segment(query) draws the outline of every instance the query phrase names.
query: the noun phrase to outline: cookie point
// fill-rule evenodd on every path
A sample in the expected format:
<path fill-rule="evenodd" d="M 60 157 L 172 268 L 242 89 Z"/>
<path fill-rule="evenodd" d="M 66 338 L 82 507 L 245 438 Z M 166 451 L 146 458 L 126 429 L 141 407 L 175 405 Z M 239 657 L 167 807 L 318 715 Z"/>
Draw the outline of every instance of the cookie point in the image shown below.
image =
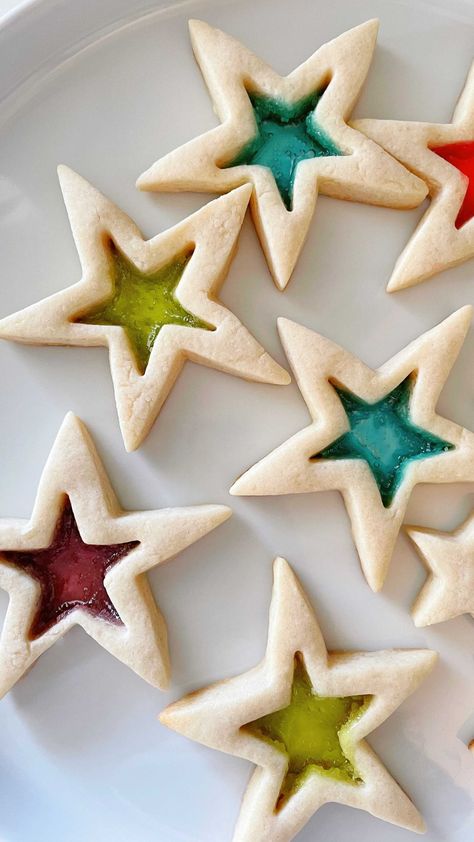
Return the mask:
<path fill-rule="evenodd" d="M 283 557 L 277 556 L 273 562 L 273 566 L 274 574 L 286 572 L 292 572 L 289 564 L 287 560 Z"/>
<path fill-rule="evenodd" d="M 349 34 L 349 33 L 355 37 L 361 34 L 370 36 L 371 46 L 374 49 L 376 41 L 380 23 L 378 18 L 372 18 L 354 27 L 345 34 Z"/>
<path fill-rule="evenodd" d="M 64 191 L 67 186 L 72 183 L 75 178 L 77 178 L 77 173 L 66 165 L 60 164 L 57 168 L 57 173 L 61 188 Z"/>
<path fill-rule="evenodd" d="M 377 18 L 371 18 L 360 25 L 361 28 L 364 28 L 377 34 L 380 27 L 380 20 Z"/>
<path fill-rule="evenodd" d="M 192 40 L 194 36 L 198 36 L 203 33 L 212 31 L 213 27 L 212 27 L 206 22 L 199 19 L 189 19 L 188 24 L 188 29 Z"/>
<path fill-rule="evenodd" d="M 223 208 L 226 204 L 230 206 L 235 203 L 241 213 L 243 218 L 247 209 L 253 189 L 252 184 L 244 184 L 224 194 L 213 200 L 217 205 Z"/>
<path fill-rule="evenodd" d="M 121 431 L 125 449 L 128 454 L 137 450 L 142 442 L 144 437 L 142 433 L 138 434 L 129 429 L 124 429 L 121 425 Z"/>
<path fill-rule="evenodd" d="M 229 519 L 233 515 L 233 510 L 229 506 L 221 505 L 215 505 L 215 516 L 216 524 L 222 523 Z"/>
<path fill-rule="evenodd" d="M 275 592 L 283 588 L 287 589 L 293 586 L 298 586 L 298 581 L 296 575 L 287 560 L 282 557 L 276 557 L 273 563 L 273 575 Z"/>
<path fill-rule="evenodd" d="M 64 164 L 60 164 L 57 168 L 57 172 L 59 180 L 62 186 L 65 183 L 75 181 L 85 181 L 75 170 L 68 166 Z"/>
<path fill-rule="evenodd" d="M 473 305 L 469 304 L 465 304 L 467 305 L 464 305 L 456 311 L 454 315 L 459 314 L 459 315 L 464 314 L 464 318 L 467 320 L 471 321 L 473 315 L 474 309 Z"/>
<path fill-rule="evenodd" d="M 369 19 L 368 23 L 378 30 L 380 26 L 380 20 L 377 18 L 371 18 L 373 19 Z"/>
<path fill-rule="evenodd" d="M 418 663 L 420 679 L 432 671 L 439 657 L 437 651 L 429 649 L 422 649 L 414 651 L 414 654 Z"/>
<path fill-rule="evenodd" d="M 417 284 L 425 278 L 417 274 L 413 274 L 409 264 L 399 258 L 386 287 L 387 292 L 394 292 L 408 288 Z"/>
<path fill-rule="evenodd" d="M 426 824 L 424 820 L 420 814 L 418 822 L 413 827 L 413 831 L 419 834 L 424 834 L 427 832 L 427 828 Z"/>
<path fill-rule="evenodd" d="M 233 496 L 244 496 L 248 493 L 246 490 L 246 483 L 245 479 L 246 477 L 246 473 L 244 473 L 236 480 L 229 490 L 229 494 Z"/>
<path fill-rule="evenodd" d="M 382 589 L 385 579 L 385 572 L 378 570 L 368 570 L 364 569 L 363 572 L 367 582 L 369 586 L 373 593 L 379 593 Z"/>
<path fill-rule="evenodd" d="M 142 173 L 136 180 L 135 185 L 137 189 L 144 192 L 153 190 L 153 179 L 151 175 L 151 170 L 154 168 L 150 168 Z"/>
<path fill-rule="evenodd" d="M 61 424 L 60 430 L 69 430 L 78 432 L 82 432 L 86 429 L 85 425 L 82 421 L 74 412 L 70 410 L 66 414 Z"/>
<path fill-rule="evenodd" d="M 415 628 L 424 628 L 430 625 L 430 623 L 422 617 L 422 615 L 416 610 L 412 610 L 411 614 Z"/>
<path fill-rule="evenodd" d="M 272 275 L 275 285 L 280 292 L 284 291 L 288 285 L 292 273 L 292 269 L 284 272 L 271 268 Z"/>
<path fill-rule="evenodd" d="M 281 368 L 280 371 L 274 381 L 274 385 L 289 385 L 292 379 L 289 373 L 285 369 Z"/>
<path fill-rule="evenodd" d="M 234 191 L 230 191 L 243 198 L 244 200 L 245 197 L 247 205 L 249 201 L 254 188 L 252 183 L 247 183 L 238 187 Z"/>
<path fill-rule="evenodd" d="M 158 719 L 161 724 L 172 730 L 179 731 L 179 713 L 180 707 L 178 703 L 172 703 L 167 707 L 158 715 Z"/>
<path fill-rule="evenodd" d="M 472 305 L 468 304 L 463 306 L 449 315 L 441 322 L 439 326 L 452 326 L 461 329 L 465 334 L 469 330 L 472 320 L 473 309 Z"/>
<path fill-rule="evenodd" d="M 298 326 L 299 324 L 285 317 L 277 317 L 277 326 L 280 337 L 286 333 L 293 328 Z"/>
<path fill-rule="evenodd" d="M 430 668 L 434 667 L 439 658 L 439 654 L 436 650 L 432 650 L 426 649 L 424 651 L 426 659 L 429 664 Z"/>

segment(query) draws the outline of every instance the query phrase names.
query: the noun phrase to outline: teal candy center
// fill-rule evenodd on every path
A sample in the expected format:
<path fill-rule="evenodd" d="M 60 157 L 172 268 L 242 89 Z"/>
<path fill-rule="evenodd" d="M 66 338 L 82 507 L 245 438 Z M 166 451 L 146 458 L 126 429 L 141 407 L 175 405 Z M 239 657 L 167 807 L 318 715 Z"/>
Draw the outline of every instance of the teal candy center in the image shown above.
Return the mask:
<path fill-rule="evenodd" d="M 276 807 L 281 808 L 285 802 L 307 779 L 309 775 L 318 774 L 351 784 L 361 784 L 361 779 L 354 766 L 348 735 L 350 727 L 361 715 L 371 701 L 371 696 L 324 697 L 316 694 L 304 666 L 301 655 L 295 656 L 295 665 L 290 704 L 286 707 L 243 726 L 243 730 L 272 744 L 276 748 L 286 754 L 288 761 L 287 771 L 281 787 L 279 798 Z"/>
<path fill-rule="evenodd" d="M 122 326 L 125 331 L 140 371 L 145 372 L 155 340 L 163 326 L 169 324 L 211 330 L 216 329 L 186 310 L 177 299 L 175 292 L 190 258 L 190 254 L 183 254 L 157 271 L 149 273 L 143 273 L 120 252 L 115 245 L 110 243 L 113 290 L 111 297 L 104 303 L 75 320 L 87 324 Z"/>
<path fill-rule="evenodd" d="M 320 157 L 339 156 L 343 154 L 317 123 L 314 114 L 316 106 L 324 91 L 321 91 L 292 105 L 257 94 L 249 94 L 254 113 L 257 131 L 255 136 L 238 154 L 231 162 L 223 165 L 227 168 L 242 165 L 261 165 L 271 170 L 282 199 L 287 209 L 292 210 L 294 180 L 298 164 L 303 160 Z"/>
<path fill-rule="evenodd" d="M 332 383 L 347 415 L 351 429 L 311 458 L 312 460 L 327 459 L 362 459 L 367 462 L 377 484 L 384 507 L 390 506 L 403 479 L 407 465 L 413 460 L 431 457 L 453 449 L 454 445 L 413 424 L 410 418 L 410 401 L 414 377 L 413 373 L 381 400 L 371 404 L 364 401 L 352 393 Z"/>

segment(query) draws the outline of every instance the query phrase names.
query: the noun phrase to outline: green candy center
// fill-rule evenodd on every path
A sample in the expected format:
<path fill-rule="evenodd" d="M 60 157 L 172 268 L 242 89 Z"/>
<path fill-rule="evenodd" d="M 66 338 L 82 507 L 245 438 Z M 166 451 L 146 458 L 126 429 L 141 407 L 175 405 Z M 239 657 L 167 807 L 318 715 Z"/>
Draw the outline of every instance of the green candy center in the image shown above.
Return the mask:
<path fill-rule="evenodd" d="M 279 750 L 285 753 L 288 759 L 287 771 L 281 787 L 276 809 L 280 809 L 288 799 L 311 775 L 316 773 L 352 784 L 358 784 L 362 782 L 347 752 L 343 750 L 341 739 L 347 747 L 346 737 L 352 724 L 362 715 L 371 700 L 371 696 L 326 697 L 317 695 L 312 686 L 300 655 L 295 656 L 295 665 L 290 704 L 286 708 L 264 716 L 244 726 L 244 730 L 261 739 L 271 743 Z"/>
<path fill-rule="evenodd" d="M 410 418 L 410 401 L 414 378 L 413 373 L 381 400 L 371 404 L 364 401 L 349 391 L 332 384 L 337 393 L 347 415 L 351 429 L 311 458 L 312 460 L 327 459 L 362 459 L 367 462 L 377 484 L 384 507 L 390 506 L 403 479 L 407 465 L 413 460 L 431 457 L 453 449 L 454 445 L 413 424 Z"/>
<path fill-rule="evenodd" d="M 227 168 L 242 165 L 261 165 L 271 170 L 282 199 L 287 209 L 292 210 L 294 181 L 298 164 L 305 159 L 332 156 L 339 156 L 343 154 L 317 123 L 314 113 L 316 106 L 324 91 L 320 91 L 292 105 L 257 94 L 249 94 L 254 114 L 256 126 L 256 135 L 238 154 L 231 162 L 223 165 Z"/>
<path fill-rule="evenodd" d="M 75 320 L 87 324 L 121 326 L 125 331 L 141 374 L 145 372 L 155 340 L 163 326 L 168 324 L 208 330 L 216 329 L 182 307 L 175 294 L 176 289 L 190 258 L 189 254 L 182 255 L 158 270 L 150 273 L 143 273 L 121 253 L 112 242 L 110 245 L 113 292 L 112 297 L 102 304 Z"/>

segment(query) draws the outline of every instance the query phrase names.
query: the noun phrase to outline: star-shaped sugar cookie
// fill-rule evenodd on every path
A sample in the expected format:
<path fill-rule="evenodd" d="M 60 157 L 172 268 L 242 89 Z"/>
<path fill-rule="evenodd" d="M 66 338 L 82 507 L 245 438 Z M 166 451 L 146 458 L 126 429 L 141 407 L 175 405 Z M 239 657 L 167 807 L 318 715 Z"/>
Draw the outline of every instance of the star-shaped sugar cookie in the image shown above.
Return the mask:
<path fill-rule="evenodd" d="M 426 195 L 426 185 L 365 136 L 349 126 L 347 122 L 368 72 L 376 42 L 378 22 L 372 19 L 328 42 L 286 77 L 282 77 L 235 39 L 203 22 L 194 20 L 189 23 L 193 49 L 222 124 L 160 159 L 138 178 L 137 186 L 143 190 L 172 191 L 187 190 L 224 193 L 246 182 L 253 186 L 251 208 L 259 237 L 275 282 L 279 290 L 286 287 L 303 246 L 314 211 L 318 192 L 332 197 L 398 208 L 409 208 L 418 205 Z"/>
<path fill-rule="evenodd" d="M 466 306 L 420 337 L 375 371 L 341 347 L 322 336 L 286 319 L 279 319 L 279 331 L 288 358 L 313 420 L 311 424 L 272 452 L 242 475 L 230 489 L 233 495 L 272 495 L 339 489 L 343 495 L 364 574 L 371 588 L 376 591 L 382 587 L 412 489 L 417 483 L 474 481 L 474 434 L 437 414 L 434 407 L 470 325 L 472 308 Z"/>
<path fill-rule="evenodd" d="M 425 626 L 451 619 L 465 613 L 470 614 L 474 617 L 474 512 L 455 532 L 445 533 L 418 527 L 406 527 L 406 531 L 414 543 L 429 573 L 428 579 L 414 603 L 412 613 L 416 626 Z"/>
<path fill-rule="evenodd" d="M 391 776 L 364 738 L 387 719 L 418 686 L 435 664 L 436 654 L 428 650 L 394 650 L 374 652 L 327 652 L 322 634 L 306 596 L 287 562 L 280 558 L 274 563 L 274 583 L 266 654 L 260 664 L 248 672 L 193 693 L 165 709 L 160 718 L 161 722 L 179 733 L 205 745 L 245 759 L 256 765 L 245 794 L 233 838 L 234 842 L 290 842 L 320 807 L 327 802 L 334 802 L 365 810 L 386 821 L 420 832 L 424 831 L 424 822 L 413 804 Z"/>
<path fill-rule="evenodd" d="M 149 240 L 145 240 L 131 219 L 81 177 L 66 167 L 59 167 L 59 175 L 64 198 L 83 271 L 82 279 L 77 283 L 0 321 L 0 337 L 32 344 L 108 346 L 118 415 L 126 450 L 135 450 L 147 435 L 186 359 L 258 382 L 285 384 L 290 380 L 288 373 L 275 362 L 235 316 L 217 300 L 218 290 L 225 277 L 245 214 L 251 188 L 247 185 L 210 203 L 182 222 Z"/>
<path fill-rule="evenodd" d="M 368 119 L 352 121 L 351 125 L 382 146 L 409 169 L 423 179 L 429 187 L 430 205 L 397 262 L 387 288 L 391 292 L 414 285 L 444 270 L 461 263 L 474 256 L 474 67 L 473 63 L 450 124 L 444 124 Z"/>
<path fill-rule="evenodd" d="M 51 451 L 41 478 L 31 519 L 0 519 L 0 587 L 9 593 L 9 602 L 0 641 L 0 698 L 14 685 L 35 661 L 74 625 L 79 625 L 99 644 L 151 684 L 161 689 L 167 688 L 170 673 L 166 625 L 156 605 L 145 574 L 149 570 L 171 558 L 230 517 L 231 510 L 226 506 L 208 505 L 150 511 L 125 512 L 121 509 L 89 434 L 80 420 L 70 412 L 64 421 Z"/>

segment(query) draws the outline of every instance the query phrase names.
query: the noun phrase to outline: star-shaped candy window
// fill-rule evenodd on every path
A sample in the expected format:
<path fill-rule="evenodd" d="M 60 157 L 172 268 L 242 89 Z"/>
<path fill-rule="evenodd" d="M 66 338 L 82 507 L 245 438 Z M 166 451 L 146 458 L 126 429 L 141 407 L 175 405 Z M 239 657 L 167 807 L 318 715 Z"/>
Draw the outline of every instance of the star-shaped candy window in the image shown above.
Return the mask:
<path fill-rule="evenodd" d="M 76 608 L 85 609 L 90 615 L 119 624 L 123 623 L 105 588 L 104 579 L 111 567 L 131 552 L 140 542 L 134 541 L 112 545 L 95 545 L 83 543 L 70 501 L 67 497 L 61 515 L 57 523 L 52 543 L 46 548 L 24 552 L 18 551 L 1 551 L 4 560 L 22 569 L 39 582 L 41 590 L 40 599 L 29 632 L 29 639 L 34 641 Z"/>
<path fill-rule="evenodd" d="M 424 823 L 415 807 L 383 766 L 365 738 L 387 719 L 413 691 L 434 665 L 436 654 L 425 650 L 396 650 L 380 652 L 328 652 L 320 629 L 307 597 L 287 562 L 280 558 L 274 562 L 275 575 L 266 653 L 260 664 L 241 674 L 192 693 L 168 707 L 160 715 L 160 722 L 176 731 L 207 746 L 247 760 L 255 766 L 246 791 L 234 836 L 240 842 L 291 842 L 314 813 L 327 803 L 339 803 L 365 810 L 382 819 L 419 832 L 424 831 Z"/>
<path fill-rule="evenodd" d="M 458 229 L 474 217 L 474 141 L 459 142 L 441 146 L 432 147 L 431 151 L 437 154 L 462 173 L 467 178 L 466 192 L 461 206 L 455 221 L 455 227 Z"/>
<path fill-rule="evenodd" d="M 212 331 L 216 329 L 186 310 L 178 300 L 175 293 L 191 255 L 184 254 L 154 272 L 145 274 L 126 258 L 112 242 L 110 246 L 113 294 L 109 300 L 75 320 L 85 324 L 121 326 L 125 330 L 141 374 L 145 372 L 154 343 L 162 327 L 167 324 L 178 325 Z"/>
<path fill-rule="evenodd" d="M 298 165 L 303 160 L 321 157 L 340 156 L 342 152 L 317 123 L 314 112 L 317 104 L 325 90 L 323 90 L 292 105 L 280 100 L 272 99 L 262 95 L 249 93 L 256 124 L 256 135 L 238 154 L 231 162 L 225 165 L 225 168 L 242 165 L 261 165 L 271 170 L 283 202 L 287 210 L 292 210 L 294 182 Z"/>
<path fill-rule="evenodd" d="M 285 708 L 264 716 L 244 726 L 243 730 L 271 743 L 288 757 L 288 768 L 280 790 L 276 810 L 281 809 L 287 801 L 311 774 L 321 774 L 347 783 L 358 784 L 362 782 L 350 758 L 343 748 L 344 734 L 366 709 L 372 697 L 360 695 L 343 697 L 318 696 L 312 686 L 300 653 L 295 656 L 295 663 L 290 704 Z"/>
<path fill-rule="evenodd" d="M 377 484 L 384 507 L 390 506 L 401 483 L 407 466 L 413 460 L 431 457 L 453 449 L 454 445 L 427 431 L 413 424 L 410 418 L 410 400 L 414 377 L 412 373 L 382 399 L 374 403 L 368 403 L 351 392 L 333 384 L 346 413 L 351 429 L 313 456 L 310 460 L 329 459 L 361 459 L 366 461 Z"/>

